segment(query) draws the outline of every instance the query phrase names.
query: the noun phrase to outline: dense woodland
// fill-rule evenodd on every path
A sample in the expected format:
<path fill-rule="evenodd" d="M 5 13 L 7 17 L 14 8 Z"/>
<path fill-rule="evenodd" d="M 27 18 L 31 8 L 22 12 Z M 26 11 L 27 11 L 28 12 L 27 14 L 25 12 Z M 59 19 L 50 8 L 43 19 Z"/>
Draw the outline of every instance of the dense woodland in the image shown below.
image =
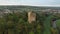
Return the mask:
<path fill-rule="evenodd" d="M 28 22 L 28 17 L 27 12 L 21 12 L 13 13 L 15 12 L 12 13 L 4 14 L 2 18 L 0 18 L 0 34 L 59 34 L 60 30 L 60 29 L 59 25 L 60 27 L 59 23 L 60 25 L 59 21 L 60 23 L 59 19 L 60 21 L 60 15 L 59 17 L 60 14 L 53 14 L 47 13 L 49 14 L 41 12 L 40 14 L 36 13 L 37 14 L 36 21 L 37 22 L 31 23 Z M 57 21 L 56 24 L 58 24 L 56 28 L 53 28 L 52 24 L 51 20 L 52 22 L 52 18 L 53 20 L 55 17 Z"/>

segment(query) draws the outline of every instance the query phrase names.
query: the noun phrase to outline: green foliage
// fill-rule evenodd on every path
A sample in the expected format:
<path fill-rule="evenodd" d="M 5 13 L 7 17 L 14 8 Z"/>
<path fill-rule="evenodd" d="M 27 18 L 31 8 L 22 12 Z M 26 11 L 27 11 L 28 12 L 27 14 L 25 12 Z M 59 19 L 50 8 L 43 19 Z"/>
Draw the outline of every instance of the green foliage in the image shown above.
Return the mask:
<path fill-rule="evenodd" d="M 30 31 L 29 34 L 34 34 L 34 32 L 32 31 Z"/>
<path fill-rule="evenodd" d="M 50 32 L 51 26 L 50 27 L 51 24 L 50 23 L 53 18 L 59 19 L 58 18 L 60 18 L 56 16 L 51 14 L 47 14 L 49 15 L 47 17 L 46 15 L 42 13 L 43 14 L 38 14 L 37 12 L 37 20 L 36 18 L 37 21 L 33 23 L 30 24 L 30 22 L 29 24 L 27 18 L 28 20 L 27 15 L 27 13 L 26 12 L 22 13 L 18 13 L 20 14 L 16 13 L 10 14 L 10 13 L 6 15 L 5 14 L 3 18 L 0 18 L 0 32 L 2 33 L 6 31 L 7 31 L 6 34 L 7 34 L 8 31 L 8 34 L 51 34 L 51 30 Z M 57 22 L 58 26 L 57 24 L 58 28 L 60 23 L 58 22 L 60 22 L 59 20 Z M 52 30 L 54 30 L 53 28 Z"/>
<path fill-rule="evenodd" d="M 56 23 L 59 29 L 60 29 L 60 20 L 57 20 Z"/>

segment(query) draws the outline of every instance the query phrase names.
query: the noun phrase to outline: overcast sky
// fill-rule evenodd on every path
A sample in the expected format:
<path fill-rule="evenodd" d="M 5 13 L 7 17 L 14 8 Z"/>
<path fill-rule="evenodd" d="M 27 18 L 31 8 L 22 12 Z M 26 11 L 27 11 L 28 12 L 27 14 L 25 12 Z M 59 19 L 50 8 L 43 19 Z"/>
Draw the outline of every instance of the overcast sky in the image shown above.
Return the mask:
<path fill-rule="evenodd" d="M 60 6 L 60 0 L 0 0 L 0 5 L 27 5 L 38 6 L 43 6 L 41 5 L 47 6 L 45 5 L 50 6 Z"/>

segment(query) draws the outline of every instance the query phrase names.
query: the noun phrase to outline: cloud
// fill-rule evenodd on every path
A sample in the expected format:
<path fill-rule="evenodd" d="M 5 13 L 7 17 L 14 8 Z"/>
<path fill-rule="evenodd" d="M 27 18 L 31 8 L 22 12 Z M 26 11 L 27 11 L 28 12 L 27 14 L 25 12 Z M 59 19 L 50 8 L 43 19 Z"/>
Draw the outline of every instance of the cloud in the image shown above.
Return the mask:
<path fill-rule="evenodd" d="M 0 5 L 17 5 L 17 3 L 18 5 L 17 0 L 0 0 Z"/>
<path fill-rule="evenodd" d="M 60 5 L 60 0 L 0 0 L 0 5 L 29 5 L 40 6 L 44 6 L 42 5 L 47 6 L 45 5 L 49 6 L 50 4 L 50 6 L 54 5 L 52 6 L 59 5 Z"/>

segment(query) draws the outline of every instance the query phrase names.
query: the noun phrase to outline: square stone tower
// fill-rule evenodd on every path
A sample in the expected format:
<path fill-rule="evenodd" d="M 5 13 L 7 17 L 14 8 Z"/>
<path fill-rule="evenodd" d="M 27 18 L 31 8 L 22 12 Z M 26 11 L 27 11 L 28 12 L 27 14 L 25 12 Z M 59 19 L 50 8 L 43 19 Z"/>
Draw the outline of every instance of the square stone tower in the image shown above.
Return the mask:
<path fill-rule="evenodd" d="M 35 13 L 31 11 L 29 12 L 28 13 L 28 22 L 31 23 L 36 21 L 36 13 Z"/>

